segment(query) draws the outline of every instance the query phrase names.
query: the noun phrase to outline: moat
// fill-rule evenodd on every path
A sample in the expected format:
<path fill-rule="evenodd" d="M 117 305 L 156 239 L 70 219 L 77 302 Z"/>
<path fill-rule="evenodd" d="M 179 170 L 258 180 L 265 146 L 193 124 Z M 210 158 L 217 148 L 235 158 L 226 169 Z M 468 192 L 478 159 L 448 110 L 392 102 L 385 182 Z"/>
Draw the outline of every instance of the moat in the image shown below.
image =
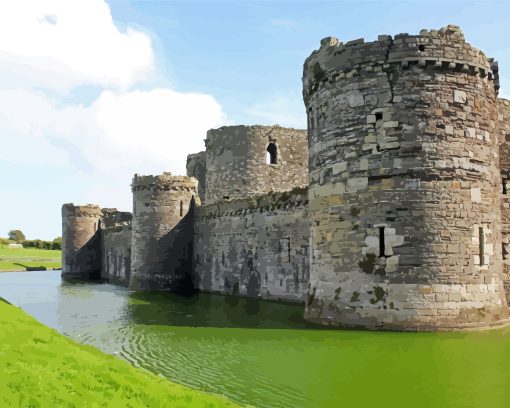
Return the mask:
<path fill-rule="evenodd" d="M 510 407 L 510 329 L 463 333 L 400 333 L 321 329 L 304 322 L 302 315 L 302 306 L 217 295 L 202 294 L 189 298 L 168 294 L 134 293 L 120 287 L 107 284 L 73 284 L 62 282 L 58 271 L 0 274 L 0 296 L 17 305 L 43 323 L 82 343 L 89 344 L 177 382 L 199 389 L 224 395 L 237 402 L 258 407 L 305 407 L 380 406 L 381 401 L 392 401 L 392 406 Z"/>

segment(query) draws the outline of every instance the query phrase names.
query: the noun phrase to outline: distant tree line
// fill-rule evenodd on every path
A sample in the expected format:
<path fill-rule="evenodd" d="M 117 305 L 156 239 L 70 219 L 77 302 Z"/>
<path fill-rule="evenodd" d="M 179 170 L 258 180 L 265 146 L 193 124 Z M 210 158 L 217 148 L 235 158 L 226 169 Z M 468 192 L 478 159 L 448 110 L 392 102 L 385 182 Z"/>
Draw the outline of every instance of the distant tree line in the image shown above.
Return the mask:
<path fill-rule="evenodd" d="M 38 239 L 32 240 L 27 240 L 24 234 L 19 230 L 12 230 L 8 232 L 8 238 L 0 238 L 0 245 L 8 245 L 12 243 L 17 243 L 22 244 L 24 248 L 32 248 L 54 250 L 62 250 L 62 237 L 58 237 L 51 241 L 42 240 Z"/>

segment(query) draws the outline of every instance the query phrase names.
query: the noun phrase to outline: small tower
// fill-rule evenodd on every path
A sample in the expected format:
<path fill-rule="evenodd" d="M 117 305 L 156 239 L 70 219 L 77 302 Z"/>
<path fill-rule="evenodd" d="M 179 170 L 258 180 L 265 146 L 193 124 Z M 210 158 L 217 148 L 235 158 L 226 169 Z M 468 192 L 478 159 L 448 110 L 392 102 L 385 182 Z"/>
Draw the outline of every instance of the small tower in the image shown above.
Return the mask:
<path fill-rule="evenodd" d="M 101 261 L 101 256 L 100 235 L 99 231 L 102 212 L 99 206 L 90 204 L 81 206 L 76 206 L 72 203 L 62 205 L 62 277 L 88 280 L 93 279 L 100 279 Z"/>
<path fill-rule="evenodd" d="M 193 210 L 195 202 L 199 203 L 198 192 L 198 181 L 194 178 L 183 176 L 172 176 L 170 172 L 155 176 L 145 176 L 135 175 L 132 182 L 133 204 L 131 269 L 129 288 L 135 290 L 164 290 L 179 291 L 188 289 L 191 281 L 192 245 L 193 231 Z"/>

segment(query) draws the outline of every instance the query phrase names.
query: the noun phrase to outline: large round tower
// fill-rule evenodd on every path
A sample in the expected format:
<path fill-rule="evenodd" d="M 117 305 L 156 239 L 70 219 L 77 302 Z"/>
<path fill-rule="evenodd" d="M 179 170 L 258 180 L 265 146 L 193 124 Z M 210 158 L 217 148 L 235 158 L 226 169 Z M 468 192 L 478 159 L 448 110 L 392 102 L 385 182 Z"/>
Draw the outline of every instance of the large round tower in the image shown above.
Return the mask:
<path fill-rule="evenodd" d="M 205 204 L 244 198 L 274 191 L 289 191 L 296 187 L 305 187 L 308 183 L 308 147 L 306 131 L 280 127 L 280 126 L 230 126 L 209 130 L 205 141 L 206 147 L 206 181 Z"/>
<path fill-rule="evenodd" d="M 62 207 L 62 277 L 68 278 L 85 279 L 100 279 L 101 261 L 101 253 L 99 228 L 102 211 L 99 206 L 90 204 L 79 206 L 72 204 L 64 204 Z"/>
<path fill-rule="evenodd" d="M 137 290 L 170 290 L 179 291 L 189 284 L 191 279 L 192 245 L 192 212 L 195 201 L 200 202 L 197 193 L 198 181 L 194 178 L 183 176 L 173 176 L 169 173 L 155 176 L 143 176 L 135 175 L 132 182 L 133 202 L 131 265 L 129 288 Z"/>
<path fill-rule="evenodd" d="M 333 37 L 324 39 L 319 50 L 313 52 L 304 65 L 303 92 L 308 118 L 310 162 L 309 208 L 311 227 L 310 289 L 305 314 L 308 320 L 331 325 L 350 325 L 405 330 L 437 330 L 496 325 L 506 321 L 508 314 L 502 280 L 500 189 L 496 98 L 490 62 L 482 52 L 465 42 L 463 34 L 455 25 L 437 30 L 422 30 L 419 35 L 379 36 L 378 41 L 366 43 L 361 39 L 343 44 Z"/>

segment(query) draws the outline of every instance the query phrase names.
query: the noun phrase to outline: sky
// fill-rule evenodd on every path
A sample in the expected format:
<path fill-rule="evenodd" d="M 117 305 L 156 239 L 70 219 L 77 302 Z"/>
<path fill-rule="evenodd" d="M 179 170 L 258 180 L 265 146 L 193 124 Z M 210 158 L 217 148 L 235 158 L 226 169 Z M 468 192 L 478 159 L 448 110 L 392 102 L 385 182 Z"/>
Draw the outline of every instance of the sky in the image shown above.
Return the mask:
<path fill-rule="evenodd" d="M 73 1 L 18 0 L 0 3 L 0 238 L 12 229 L 21 229 L 29 239 L 52 239 L 61 234 L 61 207 L 63 203 L 92 203 L 127 211 L 133 206 L 130 185 L 133 174 L 185 173 L 186 155 L 203 149 L 207 129 L 236 124 L 262 124 L 306 128 L 306 115 L 301 94 L 302 64 L 324 37 L 333 36 L 345 41 L 361 38 L 374 42 L 379 34 L 418 33 L 422 28 L 438 29 L 449 24 L 460 25 L 468 42 L 500 62 L 501 96 L 510 96 L 510 1 L 405 1 L 251 1 L 109 1 L 95 0 Z"/>

